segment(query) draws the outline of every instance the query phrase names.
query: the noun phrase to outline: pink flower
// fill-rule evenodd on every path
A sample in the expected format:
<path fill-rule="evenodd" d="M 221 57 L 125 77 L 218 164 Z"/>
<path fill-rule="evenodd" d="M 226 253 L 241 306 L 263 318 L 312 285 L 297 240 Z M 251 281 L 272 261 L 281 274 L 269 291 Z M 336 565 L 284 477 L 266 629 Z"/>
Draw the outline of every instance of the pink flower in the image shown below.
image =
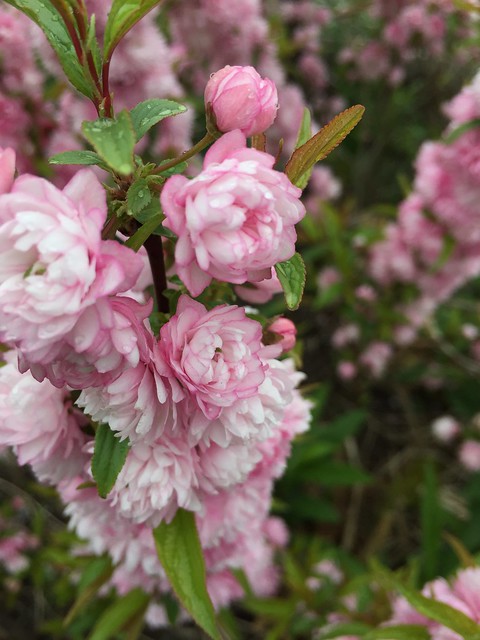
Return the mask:
<path fill-rule="evenodd" d="M 146 522 L 154 528 L 163 520 L 171 521 L 179 507 L 194 511 L 201 511 L 202 505 L 198 496 L 198 459 L 195 449 L 190 448 L 184 438 L 169 438 L 165 435 L 150 444 L 139 442 L 133 444 L 129 451 L 126 461 L 116 481 L 109 498 L 119 514 L 136 523 Z"/>
<path fill-rule="evenodd" d="M 10 192 L 0 196 L 0 330 L 4 341 L 15 343 L 31 362 L 51 363 L 60 349 L 65 335 L 72 330 L 83 311 L 96 302 L 98 298 L 131 288 L 142 269 L 142 261 L 134 252 L 113 241 L 101 241 L 101 230 L 107 214 L 105 191 L 93 173 L 87 169 L 78 172 L 62 191 L 43 179 L 24 174 L 15 181 Z"/>
<path fill-rule="evenodd" d="M 352 379 L 356 376 L 357 372 L 357 368 L 353 362 L 349 361 L 342 361 L 338 364 L 337 371 L 338 375 L 344 380 L 347 381 Z"/>
<path fill-rule="evenodd" d="M 288 352 L 295 347 L 297 330 L 293 322 L 287 318 L 279 317 L 268 327 L 269 331 L 279 336 L 280 340 L 278 344 L 282 347 L 283 352 Z"/>
<path fill-rule="evenodd" d="M 12 446 L 21 465 L 30 464 L 43 481 L 56 482 L 71 477 L 80 471 L 86 461 L 86 457 L 81 450 L 86 438 L 80 428 L 81 413 L 72 411 L 67 392 L 53 387 L 47 380 L 39 384 L 28 372 L 23 374 L 19 372 L 15 364 L 15 353 L 10 351 L 7 355 L 7 363 L 0 370 L 0 445 Z M 41 408 L 39 408 L 39 398 L 41 398 Z"/>
<path fill-rule="evenodd" d="M 211 104 L 219 131 L 228 132 L 239 128 L 247 137 L 264 132 L 274 121 L 278 106 L 278 97 L 275 85 L 271 80 L 262 78 L 252 66 L 226 66 L 212 75 L 205 88 L 205 105 Z"/>
<path fill-rule="evenodd" d="M 161 201 L 166 217 L 164 225 L 178 235 L 175 253 L 177 272 L 193 296 L 199 295 L 213 278 L 223 281 L 241 284 L 247 281 L 259 281 L 270 277 L 273 264 L 291 258 L 295 250 L 296 233 L 294 226 L 305 214 L 305 209 L 300 200 L 301 190 L 291 184 L 285 174 L 273 170 L 274 158 L 266 153 L 247 148 L 244 135 L 238 130 L 226 134 L 212 146 L 206 155 L 203 172 L 193 180 L 177 175 L 167 181 L 161 195 Z"/>
<path fill-rule="evenodd" d="M 472 440 L 466 440 L 460 448 L 459 453 L 459 460 L 467 470 L 474 472 L 480 471 L 480 442 Z"/>
<path fill-rule="evenodd" d="M 83 390 L 76 403 L 95 421 L 109 424 L 112 430 L 118 432 L 121 440 L 128 437 L 132 443 L 141 440 L 149 443 L 164 433 L 171 434 L 178 431 L 184 423 L 181 411 L 177 408 L 184 395 L 180 386 L 163 360 L 157 347 L 152 345 L 153 350 L 147 362 L 140 362 L 137 366 L 126 368 L 117 379 L 109 384 Z"/>
<path fill-rule="evenodd" d="M 201 410 L 208 419 L 218 418 L 222 407 L 229 407 L 238 400 L 254 396 L 264 380 L 267 367 L 263 360 L 268 350 L 261 344 L 262 328 L 259 323 L 246 317 L 244 308 L 234 306 L 222 305 L 209 311 L 201 304 L 184 295 L 180 298 L 177 308 L 177 313 L 161 329 L 159 347 L 164 360 L 170 365 L 174 374 L 183 387 L 191 393 Z"/>
<path fill-rule="evenodd" d="M 57 388 L 66 385 L 76 389 L 105 385 L 114 380 L 127 368 L 137 366 L 140 361 L 145 362 L 150 358 L 149 349 L 153 336 L 144 323 L 151 311 L 152 304 L 141 305 L 133 299 L 123 295 L 101 298 L 82 312 L 74 326 L 57 345 L 55 357 L 45 364 L 31 361 L 27 355 L 19 354 L 20 367 L 22 371 L 30 369 L 34 377 L 40 381 L 47 377 Z"/>

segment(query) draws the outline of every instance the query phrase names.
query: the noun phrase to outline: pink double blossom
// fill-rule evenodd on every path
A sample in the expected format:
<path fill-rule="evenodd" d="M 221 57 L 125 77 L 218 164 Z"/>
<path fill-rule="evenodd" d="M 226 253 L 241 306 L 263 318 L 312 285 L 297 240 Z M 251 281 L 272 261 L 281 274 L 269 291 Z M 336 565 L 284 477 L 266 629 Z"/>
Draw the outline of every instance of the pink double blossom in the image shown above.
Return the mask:
<path fill-rule="evenodd" d="M 66 336 L 73 330 L 85 312 L 100 299 L 133 286 L 142 268 L 142 260 L 134 252 L 114 241 L 102 241 L 101 230 L 107 215 L 105 190 L 93 173 L 87 169 L 78 172 L 62 191 L 41 178 L 25 175 L 15 180 L 9 192 L 0 195 L 0 330 L 3 340 L 19 347 L 22 356 L 28 364 L 50 365 L 64 348 Z M 99 339 L 93 336 L 90 326 L 91 341 Z"/>
<path fill-rule="evenodd" d="M 246 317 L 244 308 L 228 305 L 221 305 L 207 312 L 205 306 L 183 295 L 179 301 L 176 314 L 161 328 L 159 348 L 164 359 L 170 366 L 173 374 L 182 385 L 193 396 L 206 417 L 213 420 L 219 416 L 222 407 L 232 406 L 237 400 L 254 396 L 265 378 L 265 373 L 267 366 L 264 362 L 269 349 L 262 346 L 262 326 L 257 322 Z"/>
<path fill-rule="evenodd" d="M 87 461 L 87 456 L 81 451 L 86 439 L 80 428 L 85 419 L 79 411 L 73 410 L 66 391 L 54 387 L 47 381 L 39 383 L 28 373 L 20 373 L 15 363 L 15 351 L 6 353 L 7 364 L 0 368 L 0 444 L 13 447 L 20 464 L 30 464 L 42 481 L 57 483 L 77 474 Z M 39 410 L 39 398 L 41 398 L 41 410 Z"/>
<path fill-rule="evenodd" d="M 193 296 L 198 296 L 213 279 L 240 284 L 248 281 L 259 281 L 270 277 L 273 264 L 291 258 L 295 250 L 296 233 L 294 226 L 305 214 L 305 209 L 300 200 L 301 190 L 291 184 L 286 175 L 272 169 L 275 159 L 267 153 L 247 148 L 244 135 L 238 130 L 226 134 L 211 147 L 205 158 L 203 171 L 193 180 L 177 175 L 167 181 L 161 195 L 161 201 L 166 217 L 164 225 L 178 235 L 175 256 L 177 272 Z"/>

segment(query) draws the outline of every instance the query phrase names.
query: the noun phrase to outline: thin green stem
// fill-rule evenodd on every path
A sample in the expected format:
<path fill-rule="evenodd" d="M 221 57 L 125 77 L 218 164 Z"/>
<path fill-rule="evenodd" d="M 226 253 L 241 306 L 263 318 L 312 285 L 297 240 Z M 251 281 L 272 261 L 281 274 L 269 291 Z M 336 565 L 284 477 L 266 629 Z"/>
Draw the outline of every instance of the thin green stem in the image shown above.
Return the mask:
<path fill-rule="evenodd" d="M 186 151 L 180 156 L 162 164 L 156 167 L 156 169 L 151 173 L 155 174 L 162 173 L 162 172 L 174 167 L 183 162 L 191 158 L 203 150 L 217 139 L 212 133 L 206 133 L 206 135 L 190 149 Z"/>

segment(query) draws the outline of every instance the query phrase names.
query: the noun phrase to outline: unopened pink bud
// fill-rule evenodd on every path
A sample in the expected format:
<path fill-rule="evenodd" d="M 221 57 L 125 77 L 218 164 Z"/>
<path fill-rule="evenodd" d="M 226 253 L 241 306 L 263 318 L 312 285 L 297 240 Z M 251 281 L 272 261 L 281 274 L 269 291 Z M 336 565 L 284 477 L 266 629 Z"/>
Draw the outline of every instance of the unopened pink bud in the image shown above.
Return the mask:
<path fill-rule="evenodd" d="M 278 105 L 278 96 L 275 84 L 267 78 L 263 79 L 252 66 L 227 66 L 212 75 L 205 89 L 205 105 L 210 103 L 215 117 L 218 130 L 225 133 L 239 128 L 247 137 L 261 133 L 271 126 L 276 116 Z"/>
<path fill-rule="evenodd" d="M 280 344 L 284 352 L 290 351 L 295 346 L 297 330 L 293 322 L 287 318 L 281 317 L 273 322 L 269 327 L 269 331 L 278 335 L 281 336 Z"/>
<path fill-rule="evenodd" d="M 8 193 L 12 186 L 14 178 L 16 155 L 14 150 L 10 148 L 2 149 L 0 146 L 0 194 Z"/>

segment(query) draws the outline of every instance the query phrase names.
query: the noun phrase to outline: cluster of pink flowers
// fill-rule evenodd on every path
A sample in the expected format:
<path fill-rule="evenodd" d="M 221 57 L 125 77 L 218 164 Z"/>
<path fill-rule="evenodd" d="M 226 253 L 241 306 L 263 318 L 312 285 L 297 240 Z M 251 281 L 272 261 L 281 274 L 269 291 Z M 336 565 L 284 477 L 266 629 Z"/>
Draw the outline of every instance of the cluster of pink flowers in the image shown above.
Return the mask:
<path fill-rule="evenodd" d="M 72 525 L 93 553 L 109 552 L 117 566 L 111 582 L 122 593 L 138 585 L 155 595 L 169 589 L 155 552 L 151 528 L 172 520 L 179 508 L 195 511 L 208 572 L 208 586 L 214 602 L 219 607 L 243 592 L 230 570 L 243 567 L 259 595 L 273 592 L 277 578 L 272 562 L 274 548 L 287 542 L 284 524 L 268 515 L 274 480 L 283 473 L 293 436 L 308 429 L 310 405 L 296 389 L 303 377 L 289 359 L 278 359 L 295 346 L 295 326 L 282 317 L 264 327 L 240 306 L 223 304 L 210 308 L 182 293 L 175 310 L 155 337 L 148 320 L 153 304 L 142 288 L 151 282 L 143 257 L 118 240 L 104 240 L 101 233 L 107 219 L 106 193 L 92 169 L 82 169 L 61 190 L 45 179 L 28 174 L 15 178 L 15 153 L 9 148 L 0 150 L 0 340 L 10 348 L 0 371 L 0 447 L 11 446 L 21 464 L 30 464 L 39 480 L 58 486 Z M 242 285 L 270 280 L 275 263 L 291 258 L 295 250 L 295 225 L 305 213 L 300 194 L 284 174 L 273 169 L 274 157 L 247 146 L 244 132 L 238 128 L 223 135 L 206 154 L 203 171 L 192 180 L 176 175 L 166 181 L 161 197 L 166 226 L 177 234 L 174 271 L 194 297 L 203 292 L 212 279 Z M 128 455 L 106 500 L 98 496 L 91 464 L 97 424 L 107 425 L 121 441 L 128 439 Z M 227 68 L 225 74 L 251 78 L 258 92 L 244 106 L 243 129 L 250 134 L 267 128 L 276 113 L 276 87 L 253 71 Z M 249 83 L 223 82 L 213 78 L 207 94 L 221 127 L 230 110 L 231 96 L 251 91 Z M 152 621 L 163 618 L 157 604 L 150 611 Z"/>
<path fill-rule="evenodd" d="M 419 328 L 439 305 L 461 286 L 480 274 L 480 233 L 476 203 L 480 194 L 480 175 L 478 167 L 480 132 L 477 128 L 472 128 L 451 141 L 427 142 L 421 147 L 416 163 L 416 175 L 413 191 L 400 206 L 398 220 L 386 227 L 384 240 L 373 247 L 370 257 L 370 273 L 380 284 L 389 285 L 394 282 L 412 283 L 419 289 L 416 301 L 401 310 L 413 327 Z M 480 97 L 478 75 L 445 109 L 451 121 L 446 133 L 450 134 L 458 127 L 480 116 Z"/>
<path fill-rule="evenodd" d="M 378 37 L 366 42 L 362 39 L 353 40 L 352 44 L 340 51 L 338 58 L 340 64 L 348 66 L 350 79 L 372 81 L 385 78 L 393 87 L 400 84 L 405 80 L 410 64 L 422 62 L 426 54 L 432 59 L 438 59 L 445 54 L 448 37 L 465 36 L 473 26 L 472 19 L 468 13 L 455 8 L 453 3 L 434 0 L 425 0 L 419 3 L 410 0 L 393 3 L 389 0 L 375 0 L 369 8 L 369 12 L 378 30 Z"/>

